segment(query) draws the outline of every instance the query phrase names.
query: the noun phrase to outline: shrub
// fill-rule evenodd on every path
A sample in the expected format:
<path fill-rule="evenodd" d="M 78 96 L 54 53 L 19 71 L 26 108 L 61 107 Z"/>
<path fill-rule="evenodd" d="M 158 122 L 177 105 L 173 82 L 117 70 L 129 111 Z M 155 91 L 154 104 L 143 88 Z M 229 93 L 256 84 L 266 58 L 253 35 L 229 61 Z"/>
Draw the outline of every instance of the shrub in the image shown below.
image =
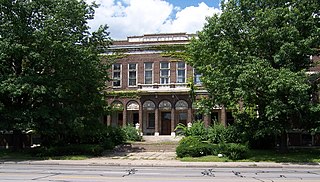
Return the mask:
<path fill-rule="evenodd" d="M 62 156 L 71 155 L 84 155 L 97 156 L 101 155 L 104 150 L 102 146 L 98 145 L 88 144 L 74 144 L 65 146 L 45 147 L 41 147 L 32 149 L 30 149 L 30 153 L 35 156 L 40 157 Z"/>
<path fill-rule="evenodd" d="M 215 124 L 215 125 L 208 128 L 208 141 L 212 143 L 216 143 L 217 144 L 222 142 L 225 143 L 241 143 L 245 140 L 242 139 L 244 138 L 242 133 L 234 126 L 233 125 L 231 126 L 226 127 L 221 124 Z"/>
<path fill-rule="evenodd" d="M 191 136 L 187 136 L 189 137 L 184 137 L 184 138 L 180 140 L 179 144 L 176 149 L 176 153 L 178 157 L 188 157 L 186 156 L 194 157 L 198 157 L 208 155 L 215 153 L 214 149 L 215 150 L 213 145 L 211 144 L 202 142 L 199 138 Z"/>
<path fill-rule="evenodd" d="M 124 127 L 123 128 L 124 134 L 125 132 L 126 140 L 133 141 L 141 141 L 142 137 L 140 135 L 140 131 L 138 130 L 133 126 L 129 124 L 130 125 L 128 125 Z"/>
<path fill-rule="evenodd" d="M 208 140 L 210 143 L 214 143 L 218 144 L 216 143 L 226 142 L 226 127 L 225 127 L 221 124 L 215 124 L 215 125 L 208 128 Z"/>
<path fill-rule="evenodd" d="M 219 146 L 219 153 L 221 153 L 225 155 L 229 158 L 233 160 L 244 159 L 248 151 L 249 150 L 247 145 L 243 144 L 235 143 L 220 143 Z"/>
<path fill-rule="evenodd" d="M 126 133 L 119 127 L 115 127 L 103 125 L 99 125 L 101 126 L 95 128 L 91 128 L 91 130 L 85 132 L 82 137 L 80 143 L 85 144 L 98 144 L 102 146 L 106 149 L 113 149 L 114 147 L 115 146 L 124 143 L 126 140 Z"/>
<path fill-rule="evenodd" d="M 207 129 L 202 121 L 195 121 L 190 128 L 187 126 L 183 124 L 179 123 L 175 129 L 178 135 L 189 136 L 197 137 L 201 139 L 199 140 L 206 141 L 207 139 L 208 133 Z"/>

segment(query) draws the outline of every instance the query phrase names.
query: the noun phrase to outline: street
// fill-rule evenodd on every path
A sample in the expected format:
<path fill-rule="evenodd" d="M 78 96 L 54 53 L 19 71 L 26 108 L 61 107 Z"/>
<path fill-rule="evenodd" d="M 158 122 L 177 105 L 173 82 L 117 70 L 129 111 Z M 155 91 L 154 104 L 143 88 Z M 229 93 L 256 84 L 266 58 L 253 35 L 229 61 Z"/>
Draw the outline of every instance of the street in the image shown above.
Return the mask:
<path fill-rule="evenodd" d="M 50 165 L 6 164 L 0 164 L 0 182 L 18 182 L 23 181 L 28 182 L 43 182 L 56 181 L 73 182 L 77 181 L 82 182 L 95 182 L 108 181 L 131 182 L 152 181 L 161 182 L 165 181 L 172 182 L 192 182 L 231 181 L 235 182 L 250 181 L 270 182 L 291 181 L 311 181 L 315 182 L 320 180 L 320 168 L 199 168 L 177 167 L 155 167 L 111 166 L 69 165 Z"/>

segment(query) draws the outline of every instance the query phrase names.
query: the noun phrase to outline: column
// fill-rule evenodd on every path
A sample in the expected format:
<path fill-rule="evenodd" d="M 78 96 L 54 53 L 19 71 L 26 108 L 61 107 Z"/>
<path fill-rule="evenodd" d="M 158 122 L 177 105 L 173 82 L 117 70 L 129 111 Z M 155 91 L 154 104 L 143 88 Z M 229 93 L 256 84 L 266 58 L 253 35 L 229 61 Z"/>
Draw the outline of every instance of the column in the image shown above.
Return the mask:
<path fill-rule="evenodd" d="M 140 132 L 141 137 L 143 134 L 143 109 L 141 106 L 139 109 L 139 118 Z"/>
<path fill-rule="evenodd" d="M 192 107 L 188 108 L 188 114 L 187 112 L 188 118 L 187 119 L 187 123 L 192 123 L 192 117 L 193 119 L 192 114 L 192 108 L 190 108 Z"/>
<path fill-rule="evenodd" d="M 127 108 L 125 107 L 123 111 L 123 124 L 121 125 L 126 126 L 127 122 Z"/>
<path fill-rule="evenodd" d="M 208 114 L 204 114 L 203 118 L 205 126 L 209 126 L 209 118 Z"/>
<path fill-rule="evenodd" d="M 159 136 L 159 110 L 156 106 L 155 111 L 155 136 Z"/>
<path fill-rule="evenodd" d="M 111 115 L 107 115 L 107 126 L 110 126 L 111 124 Z"/>
<path fill-rule="evenodd" d="M 226 110 L 224 106 L 222 106 L 221 113 L 221 123 L 223 126 L 227 126 L 227 125 Z"/>
<path fill-rule="evenodd" d="M 175 136 L 175 132 L 174 132 L 176 120 L 175 122 L 175 110 L 172 106 L 171 113 L 171 136 Z"/>

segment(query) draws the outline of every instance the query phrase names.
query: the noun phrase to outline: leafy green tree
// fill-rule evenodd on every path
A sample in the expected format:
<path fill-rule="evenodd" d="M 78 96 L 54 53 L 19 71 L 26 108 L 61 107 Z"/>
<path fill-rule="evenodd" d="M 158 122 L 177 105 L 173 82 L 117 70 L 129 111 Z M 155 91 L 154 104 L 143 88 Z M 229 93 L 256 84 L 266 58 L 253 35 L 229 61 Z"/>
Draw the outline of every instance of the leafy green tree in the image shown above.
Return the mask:
<path fill-rule="evenodd" d="M 207 23 L 199 34 L 199 38 L 193 41 L 190 47 L 191 63 L 198 70 L 203 73 L 203 83 L 212 96 L 212 105 L 221 104 L 233 109 L 238 114 L 242 116 L 241 120 L 253 136 L 263 136 L 269 134 L 282 135 L 281 147 L 285 150 L 286 146 L 285 136 L 288 129 L 307 126 L 303 124 L 311 121 L 305 115 L 310 107 L 310 85 L 307 81 L 308 77 L 305 72 L 311 64 L 310 55 L 316 55 L 320 44 L 320 11 L 320 2 L 316 0 L 303 1 L 297 0 L 230 0 L 222 3 L 222 13 L 207 19 Z"/>
<path fill-rule="evenodd" d="M 97 32 L 90 34 L 87 21 L 93 18 L 95 5 L 87 5 L 84 0 L 18 0 L 14 1 L 8 0 L 0 0 L 0 7 L 0 121 L 1 129 L 10 130 L 34 130 L 43 136 L 45 144 L 52 144 L 56 141 L 75 142 L 71 140 L 81 132 L 85 132 L 85 126 L 96 123 L 104 111 L 104 101 L 102 92 L 107 76 L 106 70 L 107 64 L 101 64 L 99 55 L 104 48 L 110 44 L 109 34 L 106 26 L 101 26 Z"/>

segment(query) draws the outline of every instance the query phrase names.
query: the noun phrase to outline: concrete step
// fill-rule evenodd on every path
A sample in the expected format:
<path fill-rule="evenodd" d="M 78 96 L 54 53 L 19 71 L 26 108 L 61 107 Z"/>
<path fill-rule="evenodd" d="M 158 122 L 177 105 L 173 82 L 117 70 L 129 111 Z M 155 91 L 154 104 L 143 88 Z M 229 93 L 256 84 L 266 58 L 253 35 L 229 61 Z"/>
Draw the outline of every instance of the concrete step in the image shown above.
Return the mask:
<path fill-rule="evenodd" d="M 162 136 L 144 136 L 142 141 L 140 142 L 134 142 L 125 144 L 118 146 L 114 149 L 114 152 L 163 152 L 175 152 L 177 146 L 181 138 L 182 137 Z"/>

